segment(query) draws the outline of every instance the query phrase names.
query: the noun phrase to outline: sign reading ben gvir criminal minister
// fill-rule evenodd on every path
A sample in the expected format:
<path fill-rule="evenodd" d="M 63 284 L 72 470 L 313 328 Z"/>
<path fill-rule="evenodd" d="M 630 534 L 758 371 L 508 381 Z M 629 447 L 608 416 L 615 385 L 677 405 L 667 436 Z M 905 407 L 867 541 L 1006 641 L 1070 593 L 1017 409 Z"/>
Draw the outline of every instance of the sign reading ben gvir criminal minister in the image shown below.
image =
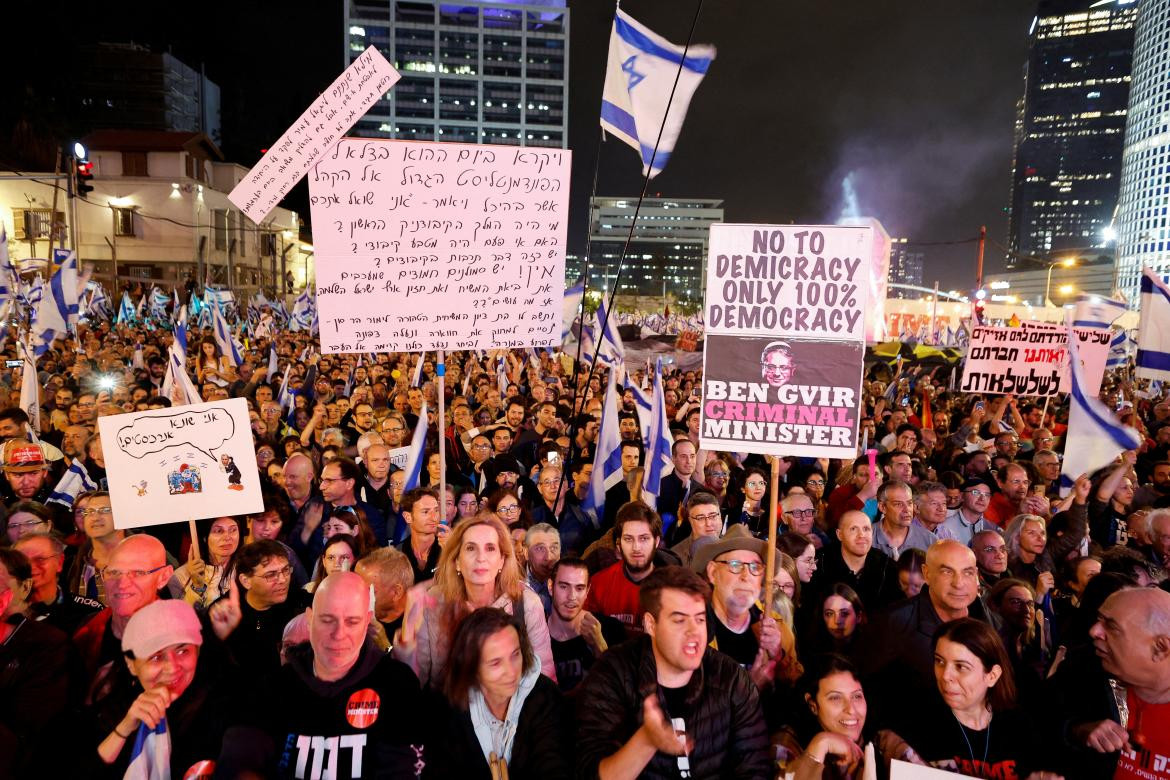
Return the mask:
<path fill-rule="evenodd" d="M 699 443 L 704 449 L 813 457 L 852 457 L 857 451 L 858 408 L 864 355 L 865 291 L 872 251 L 872 228 L 865 226 L 714 225 L 711 229 L 705 304 L 707 330 Z"/>

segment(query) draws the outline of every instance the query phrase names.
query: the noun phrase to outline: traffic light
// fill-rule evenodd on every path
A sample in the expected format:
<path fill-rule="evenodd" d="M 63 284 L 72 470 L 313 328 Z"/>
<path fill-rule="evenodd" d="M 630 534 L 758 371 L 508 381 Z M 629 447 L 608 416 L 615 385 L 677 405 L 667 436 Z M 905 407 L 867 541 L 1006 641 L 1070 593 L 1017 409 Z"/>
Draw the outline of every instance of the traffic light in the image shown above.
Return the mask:
<path fill-rule="evenodd" d="M 76 161 L 76 189 L 77 195 L 84 198 L 86 195 L 94 190 L 93 183 L 92 162 L 80 159 Z"/>
<path fill-rule="evenodd" d="M 984 313 L 985 301 L 981 299 L 977 299 L 974 303 L 974 313 L 977 325 L 983 325 L 985 322 L 985 315 Z"/>

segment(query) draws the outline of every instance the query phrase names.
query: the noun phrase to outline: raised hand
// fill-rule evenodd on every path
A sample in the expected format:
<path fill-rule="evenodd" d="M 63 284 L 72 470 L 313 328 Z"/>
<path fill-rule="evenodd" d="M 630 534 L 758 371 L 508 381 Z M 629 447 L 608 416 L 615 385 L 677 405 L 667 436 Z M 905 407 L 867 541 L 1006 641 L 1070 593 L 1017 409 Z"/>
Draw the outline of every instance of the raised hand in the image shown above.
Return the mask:
<path fill-rule="evenodd" d="M 239 589 L 235 577 L 231 577 L 229 581 L 229 591 L 226 598 L 221 598 L 211 605 L 208 615 L 214 632 L 219 639 L 224 640 L 239 626 L 242 618 Z"/>
<path fill-rule="evenodd" d="M 670 755 L 682 755 L 689 752 L 693 742 L 688 738 L 682 739 L 667 719 L 658 703 L 656 694 L 651 694 L 645 698 L 643 708 L 643 722 L 641 729 L 648 740 L 658 751 Z"/>

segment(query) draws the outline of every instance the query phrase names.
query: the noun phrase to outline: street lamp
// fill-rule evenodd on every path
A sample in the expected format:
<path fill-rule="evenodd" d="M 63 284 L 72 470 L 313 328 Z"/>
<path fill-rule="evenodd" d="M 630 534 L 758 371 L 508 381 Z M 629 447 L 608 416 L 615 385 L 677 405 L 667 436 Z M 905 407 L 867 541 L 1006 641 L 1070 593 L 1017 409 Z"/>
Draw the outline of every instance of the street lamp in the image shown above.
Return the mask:
<path fill-rule="evenodd" d="M 1068 258 L 1050 264 L 1048 270 L 1047 274 L 1045 294 L 1044 298 L 1046 306 L 1054 306 L 1050 298 L 1051 277 L 1053 268 L 1060 265 L 1068 269 L 1076 265 L 1076 258 Z M 1061 294 L 1068 294 L 1072 289 L 1071 285 L 1065 285 L 1060 288 Z M 1067 292 L 1064 288 L 1068 288 Z"/>

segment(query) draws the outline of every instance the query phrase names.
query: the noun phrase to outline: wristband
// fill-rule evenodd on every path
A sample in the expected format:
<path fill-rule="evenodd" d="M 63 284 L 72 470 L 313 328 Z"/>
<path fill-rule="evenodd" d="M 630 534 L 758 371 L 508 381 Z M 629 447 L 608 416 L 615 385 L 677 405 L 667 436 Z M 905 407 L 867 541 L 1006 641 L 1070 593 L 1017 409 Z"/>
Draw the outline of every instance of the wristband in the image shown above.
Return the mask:
<path fill-rule="evenodd" d="M 113 733 L 118 737 L 123 740 L 129 739 L 133 732 L 133 728 L 130 734 L 123 735 L 119 732 L 115 726 L 113 729 Z"/>

